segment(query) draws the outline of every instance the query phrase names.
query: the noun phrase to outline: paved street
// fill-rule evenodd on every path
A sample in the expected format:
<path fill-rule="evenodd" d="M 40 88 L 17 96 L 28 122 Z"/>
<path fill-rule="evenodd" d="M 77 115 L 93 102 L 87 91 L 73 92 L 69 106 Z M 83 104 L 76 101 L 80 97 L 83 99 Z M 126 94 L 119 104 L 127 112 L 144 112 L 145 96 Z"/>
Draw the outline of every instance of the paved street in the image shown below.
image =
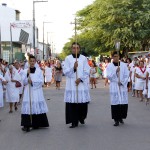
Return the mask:
<path fill-rule="evenodd" d="M 62 84 L 61 90 L 56 90 L 53 84 L 50 89 L 44 88 L 45 97 L 46 99 L 51 98 L 47 102 L 49 109 L 48 117 L 50 125 L 50 128 L 46 129 L 33 130 L 29 133 L 25 133 L 21 131 L 20 122 L 20 105 L 19 107 L 19 111 L 9 114 L 8 104 L 6 104 L 4 108 L 0 109 L 0 119 L 2 120 L 0 123 L 0 150 L 150 150 L 150 105 L 146 107 L 145 103 L 138 102 L 137 98 L 132 98 L 130 92 L 129 97 L 129 111 L 127 120 L 125 120 L 125 124 L 118 127 L 113 127 L 113 121 L 111 120 L 110 109 L 109 94 L 108 87 L 104 88 L 104 82 L 99 79 L 98 88 L 91 90 L 91 96 L 92 100 L 89 106 L 89 110 L 88 117 L 86 121 L 86 125 L 81 125 L 77 128 L 73 129 L 68 128 L 65 124 L 65 106 L 63 102 L 63 98 L 65 82 L 64 80 Z"/>

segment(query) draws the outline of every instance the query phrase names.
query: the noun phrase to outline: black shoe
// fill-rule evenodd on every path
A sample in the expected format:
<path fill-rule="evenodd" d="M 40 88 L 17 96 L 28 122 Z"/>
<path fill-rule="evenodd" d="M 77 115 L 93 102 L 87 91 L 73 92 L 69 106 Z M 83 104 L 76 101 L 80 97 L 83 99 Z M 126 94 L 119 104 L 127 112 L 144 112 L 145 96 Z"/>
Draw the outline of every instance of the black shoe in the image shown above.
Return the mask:
<path fill-rule="evenodd" d="M 124 123 L 123 119 L 122 119 L 118 121 L 122 124 L 124 124 Z"/>
<path fill-rule="evenodd" d="M 80 120 L 81 125 L 82 124 L 85 124 L 84 120 Z"/>
<path fill-rule="evenodd" d="M 117 122 L 119 121 L 115 122 L 114 126 L 119 126 L 119 122 Z"/>
<path fill-rule="evenodd" d="M 30 132 L 30 128 L 28 127 L 24 127 L 23 126 L 22 131 L 29 132 Z"/>
<path fill-rule="evenodd" d="M 73 124 L 68 128 L 74 128 L 78 127 L 78 124 Z"/>

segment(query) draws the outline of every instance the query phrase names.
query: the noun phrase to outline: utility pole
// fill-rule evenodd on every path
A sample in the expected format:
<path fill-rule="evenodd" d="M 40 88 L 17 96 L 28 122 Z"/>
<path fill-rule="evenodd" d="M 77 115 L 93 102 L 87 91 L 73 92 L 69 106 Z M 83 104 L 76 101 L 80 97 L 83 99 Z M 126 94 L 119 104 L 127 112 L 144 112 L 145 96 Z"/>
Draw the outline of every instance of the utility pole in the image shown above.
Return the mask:
<path fill-rule="evenodd" d="M 45 41 L 44 38 L 44 24 L 47 23 L 53 23 L 51 22 L 43 22 L 43 61 L 44 59 L 44 54 L 45 56 L 44 51 L 44 44 L 45 46 L 44 41 Z"/>
<path fill-rule="evenodd" d="M 46 2 L 48 2 L 48 0 L 46 1 L 42 0 L 44 1 L 33 1 L 33 43 L 34 55 L 36 55 L 35 42 L 35 3 Z"/>
<path fill-rule="evenodd" d="M 11 55 L 12 53 L 11 57 L 11 61 L 13 64 L 13 58 L 14 60 L 13 55 L 13 48 L 12 35 L 12 26 L 10 22 L 10 39 L 11 51 Z"/>

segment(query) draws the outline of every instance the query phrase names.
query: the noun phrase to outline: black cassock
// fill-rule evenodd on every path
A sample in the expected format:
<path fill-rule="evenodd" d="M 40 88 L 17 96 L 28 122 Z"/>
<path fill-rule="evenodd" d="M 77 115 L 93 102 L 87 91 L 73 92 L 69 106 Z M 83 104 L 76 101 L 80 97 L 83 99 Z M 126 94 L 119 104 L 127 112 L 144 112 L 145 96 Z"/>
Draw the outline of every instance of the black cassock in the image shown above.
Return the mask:
<path fill-rule="evenodd" d="M 128 108 L 128 104 L 122 104 L 120 105 L 111 105 L 111 109 L 112 119 L 113 119 L 117 121 L 122 119 L 126 119 L 127 117 Z"/>
<path fill-rule="evenodd" d="M 88 110 L 88 103 L 66 103 L 66 124 L 71 124 L 69 123 L 78 124 L 78 122 L 82 122 L 86 119 Z"/>

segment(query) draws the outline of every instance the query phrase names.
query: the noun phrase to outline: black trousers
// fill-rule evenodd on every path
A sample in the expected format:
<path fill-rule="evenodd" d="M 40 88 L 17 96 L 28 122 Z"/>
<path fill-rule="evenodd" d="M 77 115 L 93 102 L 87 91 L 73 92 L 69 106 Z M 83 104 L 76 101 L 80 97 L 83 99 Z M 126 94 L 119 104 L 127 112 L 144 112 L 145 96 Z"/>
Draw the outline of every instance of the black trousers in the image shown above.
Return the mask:
<path fill-rule="evenodd" d="M 113 120 L 117 121 L 121 119 L 126 119 L 127 117 L 128 108 L 128 104 L 123 104 L 119 105 L 111 105 L 111 109 L 112 119 L 115 119 Z"/>
<path fill-rule="evenodd" d="M 75 103 L 66 103 L 66 124 L 71 124 L 69 123 L 78 124 L 78 122 L 86 119 L 88 110 L 88 103 L 77 103 L 79 104 Z"/>
<path fill-rule="evenodd" d="M 30 115 L 22 114 L 21 117 L 21 126 L 28 127 L 49 127 L 49 124 L 46 113 L 42 114 L 34 115 L 32 115 L 32 124 L 31 121 Z"/>

